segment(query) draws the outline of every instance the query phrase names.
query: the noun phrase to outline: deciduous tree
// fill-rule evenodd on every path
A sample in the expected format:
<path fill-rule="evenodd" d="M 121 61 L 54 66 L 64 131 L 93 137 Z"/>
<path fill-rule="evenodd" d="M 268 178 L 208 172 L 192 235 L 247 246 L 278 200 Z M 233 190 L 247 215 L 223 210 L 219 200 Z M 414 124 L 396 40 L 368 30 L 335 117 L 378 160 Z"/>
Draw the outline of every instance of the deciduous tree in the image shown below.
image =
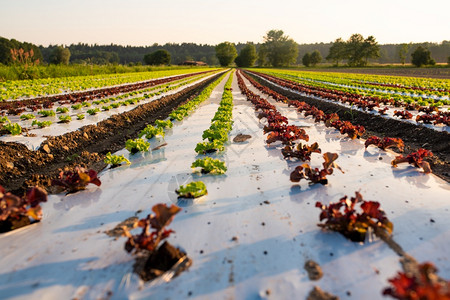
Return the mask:
<path fill-rule="evenodd" d="M 52 52 L 52 54 L 50 58 L 50 62 L 56 64 L 61 64 L 68 65 L 69 63 L 70 58 L 71 54 L 69 49 L 61 46 L 57 46 Z"/>
<path fill-rule="evenodd" d="M 368 36 L 364 41 L 361 47 L 361 54 L 365 59 L 363 65 L 367 65 L 368 63 L 368 59 L 371 58 L 376 58 L 380 57 L 380 48 L 378 44 L 373 36 Z"/>
<path fill-rule="evenodd" d="M 320 52 L 317 50 L 315 50 L 311 53 L 310 58 L 310 62 L 312 66 L 315 66 L 322 61 L 322 57 Z"/>
<path fill-rule="evenodd" d="M 234 60 L 237 56 L 237 52 L 236 48 L 234 44 L 230 42 L 224 42 L 219 44 L 215 47 L 216 55 L 219 61 L 220 65 L 225 67 L 230 65 Z"/>
<path fill-rule="evenodd" d="M 144 62 L 149 65 L 166 65 L 170 64 L 171 56 L 169 52 L 164 49 L 160 49 L 144 56 Z"/>
<path fill-rule="evenodd" d="M 282 30 L 270 30 L 264 38 L 264 48 L 267 54 L 267 58 L 270 64 L 275 67 L 286 66 L 292 63 L 295 63 L 298 53 L 298 46 L 296 42 L 292 39 L 285 35 Z"/>
<path fill-rule="evenodd" d="M 431 53 L 427 48 L 420 46 L 411 54 L 412 60 L 412 64 L 413 64 L 418 67 L 420 67 L 424 65 L 434 65 L 435 63 L 434 59 L 431 58 Z"/>
<path fill-rule="evenodd" d="M 406 59 L 406 55 L 409 50 L 410 46 L 410 44 L 403 43 L 398 46 L 398 57 L 400 58 L 400 62 L 403 64 L 405 64 Z"/>
<path fill-rule="evenodd" d="M 253 43 L 247 43 L 247 45 L 242 49 L 237 57 L 236 56 L 235 62 L 238 67 L 249 67 L 253 66 L 257 58 L 256 49 Z"/>
<path fill-rule="evenodd" d="M 338 66 L 340 61 L 345 59 L 346 57 L 346 45 L 345 41 L 342 40 L 342 38 L 337 38 L 332 45 L 329 50 L 329 54 L 327 55 L 326 60 L 331 61 L 333 62 L 335 66 Z"/>
<path fill-rule="evenodd" d="M 262 44 L 260 44 L 257 51 L 257 62 L 258 66 L 262 67 L 267 65 L 268 64 L 267 59 L 267 51 L 266 47 Z"/>
<path fill-rule="evenodd" d="M 9 40 L 0 36 L 0 63 L 5 65 L 16 64 L 19 62 L 15 60 L 14 62 L 11 54 L 11 50 L 17 51 L 15 50 L 23 49 L 23 53 L 33 53 L 32 57 L 28 57 L 36 64 L 43 61 L 43 58 L 40 49 L 35 45 L 30 43 L 24 42 L 20 42 L 14 39 Z"/>
<path fill-rule="evenodd" d="M 306 53 L 302 58 L 302 64 L 306 66 L 307 67 L 309 67 L 311 64 L 311 55 L 310 53 Z"/>
<path fill-rule="evenodd" d="M 379 51 L 379 47 L 374 37 L 370 36 L 367 38 L 365 40 L 361 34 L 353 34 L 346 43 L 346 55 L 345 55 L 348 60 L 348 66 L 363 66 L 367 65 L 369 58 L 376 58 L 380 56 Z"/>

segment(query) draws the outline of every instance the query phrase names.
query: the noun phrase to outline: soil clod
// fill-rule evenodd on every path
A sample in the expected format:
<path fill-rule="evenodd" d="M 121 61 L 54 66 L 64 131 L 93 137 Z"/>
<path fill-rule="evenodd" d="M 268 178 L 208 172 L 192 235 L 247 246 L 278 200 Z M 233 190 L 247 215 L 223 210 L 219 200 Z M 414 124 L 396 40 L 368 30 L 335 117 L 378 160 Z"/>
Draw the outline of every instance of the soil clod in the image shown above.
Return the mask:
<path fill-rule="evenodd" d="M 241 134 L 239 134 L 233 138 L 233 142 L 236 143 L 242 143 L 246 141 L 251 138 L 251 135 Z"/>
<path fill-rule="evenodd" d="M 337 300 L 340 298 L 320 289 L 319 287 L 315 286 L 311 291 L 307 297 L 307 300 Z"/>
<path fill-rule="evenodd" d="M 321 268 L 319 264 L 316 262 L 312 260 L 308 260 L 307 262 L 306 260 L 304 267 L 308 274 L 309 279 L 312 280 L 318 280 L 323 277 L 323 273 Z"/>
<path fill-rule="evenodd" d="M 167 242 L 164 242 L 157 250 L 149 254 L 137 258 L 134 266 L 134 270 L 140 277 L 143 281 L 150 281 L 166 273 L 167 275 L 165 279 L 169 279 L 179 275 L 183 271 L 189 268 L 192 264 L 192 260 L 183 252 L 179 249 L 174 247 Z"/>

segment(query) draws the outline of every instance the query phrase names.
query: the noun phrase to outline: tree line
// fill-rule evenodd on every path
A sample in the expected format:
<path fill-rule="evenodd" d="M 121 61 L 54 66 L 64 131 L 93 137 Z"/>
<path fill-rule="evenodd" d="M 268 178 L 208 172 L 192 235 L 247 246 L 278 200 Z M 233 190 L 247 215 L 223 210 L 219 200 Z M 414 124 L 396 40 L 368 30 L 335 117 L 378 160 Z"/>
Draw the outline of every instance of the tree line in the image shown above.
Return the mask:
<path fill-rule="evenodd" d="M 355 66 L 361 66 L 371 63 L 412 63 L 412 53 L 420 47 L 430 52 L 430 62 L 444 63 L 448 62 L 450 51 L 450 41 L 444 41 L 440 43 L 420 43 L 379 45 L 373 36 L 365 38 L 359 34 L 355 34 L 345 41 L 340 38 L 331 43 L 299 44 L 287 36 L 280 30 L 270 30 L 264 37 L 262 43 L 241 43 L 235 44 L 237 65 L 246 66 L 251 59 L 256 55 L 252 65 L 265 66 L 280 66 L 304 64 L 310 66 L 327 61 L 339 65 L 345 64 Z M 148 64 L 149 55 L 159 50 L 166 50 L 170 55 L 169 64 L 179 64 L 185 61 L 201 61 L 211 65 L 216 65 L 220 64 L 219 58 L 216 54 L 216 46 L 204 44 L 186 43 L 167 43 L 163 45 L 155 44 L 148 46 L 124 46 L 112 44 L 108 45 L 91 45 L 84 43 L 72 44 L 68 46 L 59 45 L 39 46 L 29 43 L 0 37 L 0 64 L 8 65 L 13 64 L 11 50 L 23 49 L 26 53 L 33 49 L 33 58 L 35 62 L 63 64 L 69 63 L 82 64 L 116 64 L 131 65 Z M 143 58 L 147 56 L 147 61 Z"/>
<path fill-rule="evenodd" d="M 298 45 L 281 30 L 270 30 L 264 38 L 264 42 L 257 47 L 252 43 L 248 43 L 241 51 L 238 56 L 236 48 L 231 42 L 224 42 L 216 46 L 216 54 L 222 66 L 228 66 L 234 61 L 238 67 L 253 66 L 256 60 L 258 66 L 270 66 L 274 67 L 287 66 L 297 63 L 300 57 L 299 52 Z M 325 59 L 329 62 L 332 62 L 334 66 L 339 66 L 339 63 L 344 63 L 349 66 L 354 67 L 363 67 L 368 65 L 370 59 L 376 59 L 381 57 L 381 47 L 373 36 L 369 36 L 365 38 L 360 34 L 353 34 L 346 42 L 340 37 L 327 47 L 328 53 Z M 431 52 L 426 46 L 420 45 L 414 49 L 410 55 L 412 64 L 418 67 L 425 65 L 432 65 L 437 64 Z M 301 63 L 307 67 L 314 66 L 323 61 L 322 53 L 316 49 L 314 51 L 305 53 L 301 58 Z M 412 44 L 401 44 L 397 46 L 396 52 L 401 62 L 404 64 L 408 53 L 412 48 Z M 443 53 L 442 59 L 450 65 L 450 51 Z M 445 41 L 440 45 L 444 50 L 449 50 L 450 42 Z"/>

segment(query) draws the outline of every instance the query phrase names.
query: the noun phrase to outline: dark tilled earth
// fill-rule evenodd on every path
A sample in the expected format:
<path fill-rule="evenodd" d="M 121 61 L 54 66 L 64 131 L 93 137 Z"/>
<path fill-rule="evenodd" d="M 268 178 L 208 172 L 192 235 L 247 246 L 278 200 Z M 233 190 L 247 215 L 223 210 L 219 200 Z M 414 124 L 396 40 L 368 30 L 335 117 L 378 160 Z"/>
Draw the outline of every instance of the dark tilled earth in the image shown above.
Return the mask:
<path fill-rule="evenodd" d="M 350 121 L 354 124 L 363 125 L 366 129 L 363 139 L 373 135 L 381 137 L 390 137 L 401 138 L 405 144 L 405 155 L 415 151 L 419 148 L 424 148 L 433 152 L 434 157 L 426 160 L 430 163 L 433 173 L 450 183 L 450 134 L 446 132 L 439 132 L 425 127 L 412 124 L 393 119 L 389 119 L 362 112 L 344 107 L 338 104 L 318 100 L 302 96 L 294 92 L 287 91 L 256 77 L 252 77 L 258 82 L 287 97 L 291 100 L 296 100 L 303 101 L 320 109 L 327 113 L 337 113 L 342 121 Z"/>
<path fill-rule="evenodd" d="M 17 195 L 23 194 L 28 187 L 37 185 L 45 187 L 50 192 L 56 191 L 51 187 L 51 180 L 57 177 L 61 170 L 77 166 L 94 169 L 98 172 L 107 166 L 103 161 L 106 153 L 117 151 L 125 147 L 126 140 L 137 137 L 139 132 L 149 124 L 153 124 L 155 120 L 166 118 L 173 109 L 196 97 L 208 84 L 218 78 L 219 74 L 170 96 L 166 96 L 152 102 L 140 105 L 133 110 L 113 116 L 97 124 L 83 127 L 78 130 L 61 136 L 48 138 L 37 151 L 31 151 L 25 145 L 18 143 L 8 143 L 0 142 L 0 185 Z"/>

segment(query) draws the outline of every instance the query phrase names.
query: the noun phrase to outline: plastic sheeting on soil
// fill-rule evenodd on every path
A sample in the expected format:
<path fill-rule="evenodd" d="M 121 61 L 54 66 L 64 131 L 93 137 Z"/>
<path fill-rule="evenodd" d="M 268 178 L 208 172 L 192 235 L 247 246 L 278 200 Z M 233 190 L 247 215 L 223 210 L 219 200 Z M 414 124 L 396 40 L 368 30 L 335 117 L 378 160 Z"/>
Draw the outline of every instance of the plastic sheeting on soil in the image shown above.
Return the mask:
<path fill-rule="evenodd" d="M 228 168 L 226 175 L 214 177 L 191 174 L 190 164 L 197 158 L 193 148 L 201 139 L 202 131 L 208 127 L 220 100 L 225 78 L 210 97 L 196 112 L 182 122 L 178 122 L 163 140 L 151 139 L 152 148 L 164 142 L 168 145 L 152 153 L 131 155 L 122 150 L 117 154 L 124 154 L 132 161 L 131 165 L 100 172 L 101 188 L 91 186 L 85 191 L 69 195 L 52 195 L 43 206 L 44 216 L 42 222 L 0 236 L 0 296 L 6 299 L 94 299 L 102 298 L 121 299 L 229 299 L 303 299 L 315 285 L 344 299 L 382 299 L 381 290 L 388 285 L 387 279 L 400 270 L 399 257 L 381 241 L 364 244 L 353 243 L 337 233 L 321 231 L 317 224 L 320 211 L 313 206 L 317 200 L 327 204 L 347 195 L 352 197 L 359 190 L 365 199 L 379 201 L 394 225 L 394 239 L 420 262 L 431 261 L 439 268 L 441 277 L 450 278 L 450 222 L 449 213 L 450 185 L 435 176 L 423 174 L 416 168 L 404 166 L 394 169 L 389 165 L 395 154 L 370 147 L 366 152 L 362 141 L 345 138 L 336 131 L 299 116 L 295 109 L 276 103 L 279 110 L 293 122 L 305 125 L 311 142 L 317 141 L 324 152 L 335 151 L 340 155 L 337 161 L 346 174 L 336 172 L 330 176 L 328 185 L 293 185 L 289 180 L 289 174 L 298 163 L 284 161 L 277 146 L 266 146 L 260 124 L 251 106 L 240 93 L 235 80 L 233 84 L 234 106 L 233 113 L 234 123 L 231 139 L 239 133 L 248 134 L 253 137 L 244 143 L 230 143 L 223 154 L 217 155 L 226 161 Z M 159 280 L 144 284 L 132 273 L 133 257 L 124 250 L 125 238 L 114 239 L 103 233 L 131 216 L 146 217 L 153 204 L 161 203 L 176 204 L 183 208 L 169 227 L 177 232 L 168 238 L 172 244 L 183 248 L 194 261 L 190 269 L 167 283 Z M 200 179 L 206 183 L 209 195 L 194 201 L 178 201 L 175 191 L 179 184 Z M 309 259 L 316 260 L 325 274 L 320 281 L 310 281 L 302 265 Z M 312 154 L 312 165 L 319 166 L 322 160 L 320 154 Z"/>
<path fill-rule="evenodd" d="M 69 123 L 56 124 L 59 120 L 58 118 L 59 114 L 53 117 L 39 118 L 40 120 L 53 122 L 52 126 L 41 128 L 34 128 L 28 131 L 34 136 L 29 136 L 19 135 L 15 136 L 9 135 L 0 136 L 0 141 L 7 142 L 16 142 L 24 144 L 31 150 L 37 150 L 40 146 L 47 138 L 49 136 L 59 136 L 79 129 L 84 126 L 96 124 L 116 114 L 119 114 L 133 109 L 140 105 L 151 102 L 162 97 L 174 94 L 190 86 L 194 85 L 215 75 L 216 73 L 210 75 L 201 77 L 201 78 L 193 82 L 170 91 L 142 100 L 138 103 L 125 106 L 119 106 L 118 108 L 107 111 L 101 111 L 94 115 L 86 115 L 84 120 L 77 120 L 76 117 L 78 113 L 86 114 L 87 111 L 95 106 L 85 107 L 68 114 L 72 117 L 72 121 Z M 19 123 L 21 126 L 30 127 L 33 121 L 34 120 L 28 120 L 20 121 L 18 116 L 14 116 L 9 119 L 14 123 Z M 179 84 L 181 81 L 176 81 L 178 82 L 162 84 L 161 88 L 168 85 L 173 86 Z M 61 105 L 62 107 L 66 107 L 70 109 L 70 105 Z M 125 99 L 130 99 L 141 95 L 137 95 Z M 106 104 L 102 104 L 97 107 L 100 108 Z M 187 81 L 193 78 L 188 78 L 183 81 Z"/>
<path fill-rule="evenodd" d="M 278 87 L 287 91 L 311 98 L 332 103 L 356 110 L 367 113 L 379 116 L 386 118 L 394 119 L 400 121 L 410 123 L 419 126 L 423 126 L 438 131 L 445 131 L 450 133 L 450 127 L 442 124 L 437 125 L 421 123 L 417 123 L 415 120 L 416 116 L 424 113 L 420 113 L 417 111 L 408 111 L 413 115 L 412 119 L 401 119 L 397 117 L 394 117 L 394 111 L 396 110 L 403 111 L 403 108 L 396 108 L 392 106 L 380 104 L 380 110 L 386 107 L 390 109 L 385 112 L 385 115 L 380 114 L 377 110 L 369 111 L 364 110 L 363 108 L 359 108 L 349 104 L 345 103 L 337 102 L 322 98 L 317 96 L 311 95 L 307 95 L 306 93 L 302 93 L 298 91 L 283 87 L 260 76 L 255 74 L 251 74 L 262 80 L 270 83 Z M 446 106 L 441 110 L 445 111 L 450 107 Z"/>

